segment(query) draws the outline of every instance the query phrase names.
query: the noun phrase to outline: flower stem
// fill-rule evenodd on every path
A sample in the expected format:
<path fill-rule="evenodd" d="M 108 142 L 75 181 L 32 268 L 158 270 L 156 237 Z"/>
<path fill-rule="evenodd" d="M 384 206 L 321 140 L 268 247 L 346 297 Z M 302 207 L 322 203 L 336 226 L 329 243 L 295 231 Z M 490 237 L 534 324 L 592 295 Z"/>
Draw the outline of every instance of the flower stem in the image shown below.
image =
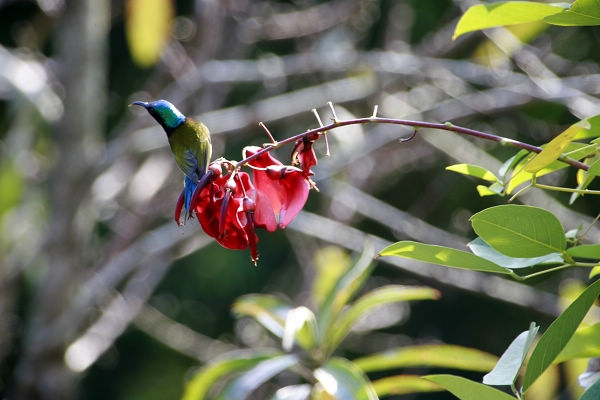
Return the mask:
<path fill-rule="evenodd" d="M 374 115 L 370 117 L 345 120 L 338 120 L 336 116 L 332 123 L 318 127 L 290 137 L 269 146 L 238 162 L 235 167 L 239 167 L 243 165 L 265 153 L 289 143 L 294 142 L 306 136 L 323 133 L 329 130 L 351 125 L 376 123 L 379 124 L 388 124 L 408 126 L 415 128 L 427 128 L 448 131 L 492 141 L 499 143 L 504 146 L 508 146 L 527 150 L 536 153 L 540 153 L 542 148 L 530 144 L 500 136 L 464 127 L 458 126 L 451 123 L 438 123 L 378 117 Z M 587 171 L 589 166 L 581 162 L 565 156 L 558 157 L 558 159 L 576 168 Z"/>

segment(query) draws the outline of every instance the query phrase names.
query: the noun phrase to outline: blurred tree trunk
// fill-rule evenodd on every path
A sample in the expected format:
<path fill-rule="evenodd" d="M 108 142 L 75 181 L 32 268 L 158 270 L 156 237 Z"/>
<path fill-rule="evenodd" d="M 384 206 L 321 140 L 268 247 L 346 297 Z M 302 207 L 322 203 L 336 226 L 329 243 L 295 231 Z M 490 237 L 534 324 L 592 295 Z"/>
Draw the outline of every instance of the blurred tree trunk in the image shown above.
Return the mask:
<path fill-rule="evenodd" d="M 89 183 L 86 178 L 92 166 L 96 164 L 102 152 L 106 81 L 106 50 L 110 4 L 108 0 L 81 1 L 70 0 L 65 3 L 62 20 L 56 25 L 62 27 L 56 45 L 57 55 L 60 62 L 60 77 L 64 87 L 64 114 L 54 132 L 58 155 L 55 167 L 49 176 L 49 226 L 43 258 L 46 268 L 37 284 L 34 296 L 27 314 L 28 318 L 23 345 L 23 357 L 19 362 L 17 376 L 14 388 L 14 398 L 21 400 L 52 399 L 72 399 L 76 397 L 77 375 L 68 370 L 63 360 L 66 345 L 75 332 L 71 332 L 71 324 L 58 323 L 61 311 L 65 309 L 86 265 L 90 265 L 93 254 L 85 254 L 84 249 L 91 249 L 93 226 L 83 204 Z"/>

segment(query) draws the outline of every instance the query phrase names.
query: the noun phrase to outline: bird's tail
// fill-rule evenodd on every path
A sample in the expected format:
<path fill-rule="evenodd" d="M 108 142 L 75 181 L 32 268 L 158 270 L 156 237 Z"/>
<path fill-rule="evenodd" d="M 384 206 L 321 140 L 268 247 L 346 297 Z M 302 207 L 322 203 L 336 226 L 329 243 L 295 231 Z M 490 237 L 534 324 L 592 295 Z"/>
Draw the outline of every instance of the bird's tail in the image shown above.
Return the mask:
<path fill-rule="evenodd" d="M 190 205 L 195 190 L 197 186 L 197 182 L 190 178 L 186 174 L 184 182 L 184 198 L 185 216 L 186 222 L 191 215 Z"/>

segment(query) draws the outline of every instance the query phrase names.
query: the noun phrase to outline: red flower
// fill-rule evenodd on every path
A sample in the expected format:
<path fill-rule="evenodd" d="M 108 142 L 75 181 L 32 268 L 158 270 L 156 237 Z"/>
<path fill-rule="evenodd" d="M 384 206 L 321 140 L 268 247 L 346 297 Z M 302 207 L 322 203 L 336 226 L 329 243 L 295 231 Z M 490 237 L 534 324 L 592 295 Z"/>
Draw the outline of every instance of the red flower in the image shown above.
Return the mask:
<path fill-rule="evenodd" d="M 250 166 L 255 168 L 253 172 L 255 185 L 258 192 L 270 201 L 271 206 L 274 213 L 277 218 L 279 226 L 283 228 L 288 225 L 303 207 L 306 202 L 311 185 L 308 179 L 299 168 L 284 165 L 276 159 L 267 151 L 249 162 Z M 244 156 L 250 156 L 262 149 L 253 145 L 244 149 Z"/>
<path fill-rule="evenodd" d="M 294 166 L 298 165 L 301 169 L 305 176 L 309 177 L 314 174 L 310 168 L 317 165 L 317 158 L 312 144 L 321 136 L 315 133 L 309 136 L 305 136 L 301 139 L 297 140 L 292 151 L 291 160 Z"/>

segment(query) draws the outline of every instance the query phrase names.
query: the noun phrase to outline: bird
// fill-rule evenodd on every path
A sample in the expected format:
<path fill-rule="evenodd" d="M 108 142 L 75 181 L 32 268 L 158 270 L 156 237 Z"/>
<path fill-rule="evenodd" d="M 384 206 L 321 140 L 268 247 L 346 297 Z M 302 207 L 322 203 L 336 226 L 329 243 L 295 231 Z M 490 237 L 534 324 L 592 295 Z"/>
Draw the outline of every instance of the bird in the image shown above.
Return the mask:
<path fill-rule="evenodd" d="M 135 101 L 128 106 L 137 105 L 145 108 L 149 113 L 163 128 L 166 134 L 177 165 L 184 174 L 184 187 L 183 194 L 186 219 L 191 216 L 190 203 L 199 180 L 206 174 L 212 153 L 212 148 L 209 129 L 203 123 L 186 116 L 167 100 L 160 99 L 152 102 Z"/>

